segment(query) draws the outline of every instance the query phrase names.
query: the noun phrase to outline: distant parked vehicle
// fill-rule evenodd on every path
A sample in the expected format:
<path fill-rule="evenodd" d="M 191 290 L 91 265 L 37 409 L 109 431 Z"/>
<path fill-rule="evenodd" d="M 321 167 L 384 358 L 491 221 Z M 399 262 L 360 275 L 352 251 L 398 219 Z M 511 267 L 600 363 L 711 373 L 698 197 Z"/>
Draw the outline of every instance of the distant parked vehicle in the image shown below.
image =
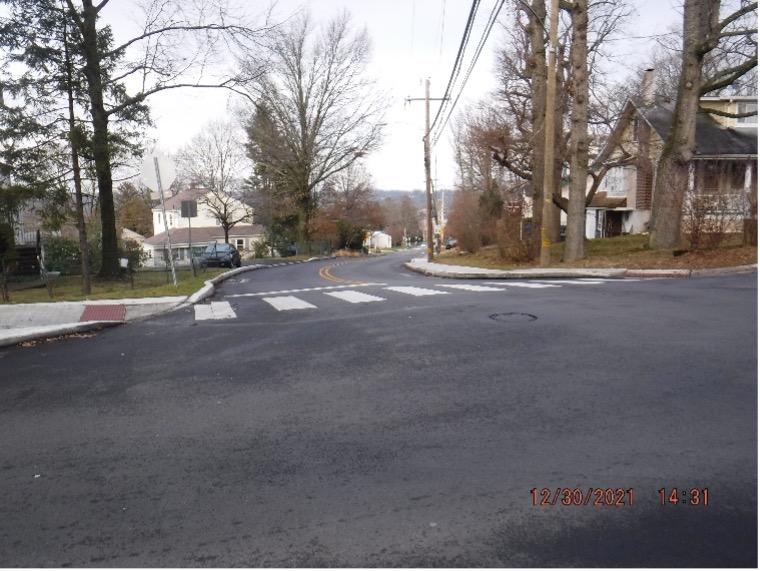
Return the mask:
<path fill-rule="evenodd" d="M 241 260 L 240 255 L 235 246 L 225 243 L 214 243 L 208 245 L 202 254 L 200 261 L 201 267 L 227 267 L 232 268 L 241 266 Z"/>
<path fill-rule="evenodd" d="M 444 246 L 446 250 L 451 249 L 456 247 L 458 242 L 456 238 L 451 238 L 451 237 L 446 240 Z"/>

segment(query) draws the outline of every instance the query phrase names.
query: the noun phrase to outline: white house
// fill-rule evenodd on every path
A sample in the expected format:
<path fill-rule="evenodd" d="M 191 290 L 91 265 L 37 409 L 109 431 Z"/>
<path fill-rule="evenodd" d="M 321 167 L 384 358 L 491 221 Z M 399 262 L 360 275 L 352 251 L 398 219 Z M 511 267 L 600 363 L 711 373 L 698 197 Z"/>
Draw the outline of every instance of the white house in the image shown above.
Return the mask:
<path fill-rule="evenodd" d="M 168 257 L 167 230 L 174 259 L 181 264 L 189 264 L 191 247 L 194 257 L 198 257 L 207 245 L 214 242 L 224 242 L 224 230 L 219 219 L 209 205 L 215 201 L 214 194 L 200 189 L 190 189 L 165 200 L 166 217 L 160 204 L 153 208 L 153 217 L 154 235 L 144 241 L 143 248 L 148 257 L 147 266 L 163 267 Z M 264 229 L 261 225 L 253 224 L 249 217 L 246 221 L 241 222 L 232 227 L 229 232 L 229 242 L 237 247 L 242 252 L 251 252 L 256 243 L 264 238 Z M 231 216 L 234 220 L 247 214 L 246 206 L 234 198 L 227 201 Z M 190 218 L 180 216 L 182 201 L 197 201 L 197 216 Z"/>
<path fill-rule="evenodd" d="M 380 231 L 375 231 L 370 233 L 364 242 L 364 246 L 370 250 L 389 249 L 392 247 L 392 238 L 390 234 Z"/>

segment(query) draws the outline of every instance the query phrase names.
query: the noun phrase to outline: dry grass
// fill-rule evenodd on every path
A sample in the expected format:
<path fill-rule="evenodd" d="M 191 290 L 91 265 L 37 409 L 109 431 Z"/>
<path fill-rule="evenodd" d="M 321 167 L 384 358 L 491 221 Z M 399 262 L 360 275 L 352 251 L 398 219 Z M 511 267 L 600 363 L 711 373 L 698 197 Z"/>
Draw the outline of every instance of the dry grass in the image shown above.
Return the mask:
<path fill-rule="evenodd" d="M 586 242 L 586 259 L 577 262 L 569 263 L 562 261 L 564 243 L 552 245 L 551 266 L 562 268 L 616 268 L 639 269 L 701 269 L 739 266 L 757 263 L 757 247 L 748 247 L 730 243 L 717 249 L 692 252 L 680 250 L 651 250 L 648 245 L 648 235 L 633 235 L 613 238 L 590 240 Z M 487 247 L 475 254 L 461 253 L 455 250 L 446 251 L 436 257 L 436 262 L 447 264 L 498 269 L 519 269 L 539 266 L 537 262 L 522 264 L 511 263 L 501 259 L 497 247 Z"/>

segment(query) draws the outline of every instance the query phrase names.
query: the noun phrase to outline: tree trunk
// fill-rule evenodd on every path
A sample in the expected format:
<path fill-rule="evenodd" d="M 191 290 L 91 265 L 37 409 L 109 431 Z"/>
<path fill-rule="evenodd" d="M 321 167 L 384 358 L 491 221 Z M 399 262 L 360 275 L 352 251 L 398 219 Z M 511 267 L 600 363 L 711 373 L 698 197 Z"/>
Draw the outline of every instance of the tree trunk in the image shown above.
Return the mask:
<path fill-rule="evenodd" d="M 573 36 L 571 59 L 573 83 L 573 104 L 571 117 L 570 166 L 570 181 L 566 239 L 564 253 L 564 261 L 582 260 L 585 256 L 584 246 L 585 234 L 586 191 L 588 176 L 588 95 L 589 91 L 587 53 L 588 6 L 586 0 L 574 0 L 572 14 Z"/>
<path fill-rule="evenodd" d="M 105 108 L 97 30 L 97 11 L 90 0 L 83 0 L 83 16 L 80 29 L 82 36 L 82 53 L 85 59 L 84 74 L 87 80 L 93 126 L 93 135 L 92 150 L 98 184 L 102 239 L 102 259 L 100 273 L 101 277 L 117 277 L 120 272 L 114 203 L 112 173 L 108 135 L 109 114 Z"/>
<path fill-rule="evenodd" d="M 527 11 L 529 18 L 529 27 L 531 55 L 527 66 L 531 77 L 531 99 L 532 111 L 531 120 L 533 136 L 531 140 L 532 192 L 532 228 L 530 244 L 530 252 L 532 257 L 536 258 L 540 255 L 541 241 L 541 231 L 543 220 L 543 198 L 545 145 L 544 128 L 546 116 L 547 74 L 545 35 L 544 33 L 547 14 L 545 0 L 532 0 L 531 9 Z"/>
<path fill-rule="evenodd" d="M 76 217 L 81 257 L 82 281 L 82 295 L 87 295 L 91 293 L 91 259 L 84 215 L 84 209 L 82 188 L 81 171 L 79 160 L 79 151 L 80 137 L 76 129 L 74 103 L 72 62 L 70 58 L 68 34 L 65 21 L 64 24 L 64 46 L 67 83 L 66 87 L 68 98 L 69 124 L 69 140 L 71 147 L 71 155 L 76 207 Z"/>
<path fill-rule="evenodd" d="M 688 172 L 695 146 L 696 120 L 702 82 L 702 64 L 706 52 L 702 48 L 702 44 L 716 19 L 720 5 L 720 0 L 684 0 L 684 11 L 682 68 L 672 125 L 659 160 L 654 191 L 650 232 L 650 247 L 654 249 L 671 249 L 680 246 L 683 201 L 688 185 Z"/>

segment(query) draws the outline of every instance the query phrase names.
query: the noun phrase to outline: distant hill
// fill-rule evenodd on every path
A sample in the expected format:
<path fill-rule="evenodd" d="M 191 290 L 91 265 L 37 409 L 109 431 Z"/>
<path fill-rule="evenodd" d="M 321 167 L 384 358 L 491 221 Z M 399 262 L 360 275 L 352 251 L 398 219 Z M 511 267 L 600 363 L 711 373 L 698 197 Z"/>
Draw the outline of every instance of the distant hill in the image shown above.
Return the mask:
<path fill-rule="evenodd" d="M 374 196 L 377 201 L 382 203 L 385 199 L 400 200 L 402 197 L 407 196 L 411 198 L 414 202 L 422 207 L 425 205 L 425 196 L 424 191 L 420 190 L 411 191 L 393 190 L 374 190 Z"/>
<path fill-rule="evenodd" d="M 374 195 L 376 200 L 381 203 L 388 198 L 395 200 L 399 200 L 404 196 L 409 196 L 419 208 L 425 208 L 426 204 L 424 191 L 420 190 L 411 191 L 389 190 L 375 190 Z M 442 195 L 445 195 L 444 199 L 444 206 L 447 216 L 450 211 L 455 191 L 451 190 L 445 190 L 434 192 L 434 207 L 440 209 L 439 201 L 441 201 Z"/>

